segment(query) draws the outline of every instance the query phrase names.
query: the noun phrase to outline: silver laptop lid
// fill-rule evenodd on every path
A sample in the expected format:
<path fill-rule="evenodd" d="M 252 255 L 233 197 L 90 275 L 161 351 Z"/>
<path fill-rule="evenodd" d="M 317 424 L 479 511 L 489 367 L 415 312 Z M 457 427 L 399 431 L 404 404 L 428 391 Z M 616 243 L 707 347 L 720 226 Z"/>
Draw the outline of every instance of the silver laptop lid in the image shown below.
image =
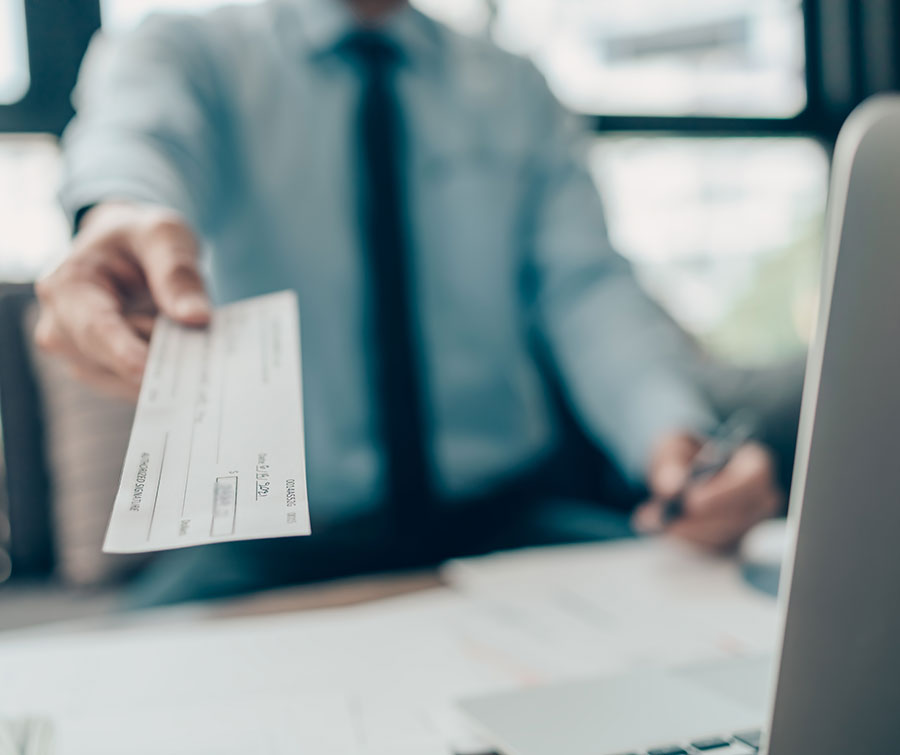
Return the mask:
<path fill-rule="evenodd" d="M 769 734 L 769 755 L 895 754 L 900 751 L 900 433 L 900 97 L 880 97 L 863 104 L 850 118 L 839 136 L 833 167 L 822 310 L 807 369 L 790 516 L 795 535 L 782 586 L 787 606 Z"/>

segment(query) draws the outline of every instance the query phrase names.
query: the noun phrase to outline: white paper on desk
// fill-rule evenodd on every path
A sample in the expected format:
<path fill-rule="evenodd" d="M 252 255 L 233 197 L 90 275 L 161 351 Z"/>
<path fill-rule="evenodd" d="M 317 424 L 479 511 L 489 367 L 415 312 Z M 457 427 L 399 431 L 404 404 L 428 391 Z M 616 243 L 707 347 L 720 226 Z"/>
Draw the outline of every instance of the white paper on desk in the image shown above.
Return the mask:
<path fill-rule="evenodd" d="M 541 681 L 554 676 L 564 678 L 579 674 L 623 672 L 646 666 L 679 665 L 742 656 L 769 655 L 775 646 L 778 632 L 776 601 L 745 583 L 734 559 L 708 554 L 667 537 L 610 543 L 523 550 L 449 562 L 443 570 L 444 579 L 473 602 L 515 621 L 518 638 L 528 631 L 534 641 L 507 639 L 502 646 L 544 671 Z"/>
<path fill-rule="evenodd" d="M 536 684 L 623 672 L 636 668 L 769 652 L 778 633 L 775 602 L 743 585 L 735 564 L 657 539 L 613 544 L 560 547 L 495 555 L 451 563 L 445 574 L 453 585 L 367 604 L 251 618 L 203 621 L 202 612 L 145 614 L 137 625 L 64 635 L 30 630 L 0 635 L 0 716 L 42 715 L 55 721 L 59 755 L 227 755 L 239 753 L 342 755 L 439 755 L 477 751 L 465 721 L 450 709 L 454 700 Z"/>
<path fill-rule="evenodd" d="M 300 370 L 298 309 L 295 293 L 286 291 L 236 302 L 215 311 L 208 329 L 189 329 L 161 316 L 156 324 L 120 484 L 103 549 L 107 552 L 135 552 L 168 549 L 223 541 L 310 534 L 305 468 Z"/>

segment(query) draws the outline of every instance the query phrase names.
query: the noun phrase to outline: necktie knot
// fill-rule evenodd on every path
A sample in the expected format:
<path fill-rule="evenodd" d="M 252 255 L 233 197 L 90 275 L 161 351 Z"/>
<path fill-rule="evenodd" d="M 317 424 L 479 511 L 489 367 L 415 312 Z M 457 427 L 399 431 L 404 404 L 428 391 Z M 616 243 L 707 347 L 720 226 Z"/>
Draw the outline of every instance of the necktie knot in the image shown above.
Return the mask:
<path fill-rule="evenodd" d="M 368 69 L 382 71 L 397 64 L 401 58 L 401 52 L 397 44 L 380 33 L 372 31 L 358 31 L 349 35 L 341 44 L 342 49 L 352 58 Z"/>

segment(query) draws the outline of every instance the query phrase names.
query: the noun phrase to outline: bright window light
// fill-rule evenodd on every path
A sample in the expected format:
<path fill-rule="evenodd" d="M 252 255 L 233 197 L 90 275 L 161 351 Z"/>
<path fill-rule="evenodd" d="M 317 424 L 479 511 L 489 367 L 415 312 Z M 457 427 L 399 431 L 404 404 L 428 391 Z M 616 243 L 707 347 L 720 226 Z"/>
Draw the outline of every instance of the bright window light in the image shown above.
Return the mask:
<path fill-rule="evenodd" d="M 12 104 L 22 99 L 28 90 L 30 82 L 24 7 L 24 0 L 0 0 L 0 104 Z"/>
<path fill-rule="evenodd" d="M 486 32 L 501 46 L 532 58 L 544 73 L 558 98 L 577 111 L 602 114 L 790 117 L 801 111 L 806 104 L 803 22 L 800 0 L 559 0 L 467 0 L 449 3 L 438 0 L 414 0 L 415 5 L 464 32 Z"/>
<path fill-rule="evenodd" d="M 684 326 L 717 353 L 741 364 L 761 364 L 802 351 L 806 346 L 816 312 L 829 159 L 819 142 L 803 138 L 756 138 L 598 137 L 591 152 L 591 166 L 604 198 L 613 242 L 633 263 L 644 284 Z"/>
<path fill-rule="evenodd" d="M 2 134 L 0 138 L 0 245 L 0 281 L 27 281 L 52 267 L 68 250 L 68 234 L 67 225 L 56 199 L 56 191 L 60 180 L 61 168 L 58 146 L 54 137 L 47 135 Z"/>

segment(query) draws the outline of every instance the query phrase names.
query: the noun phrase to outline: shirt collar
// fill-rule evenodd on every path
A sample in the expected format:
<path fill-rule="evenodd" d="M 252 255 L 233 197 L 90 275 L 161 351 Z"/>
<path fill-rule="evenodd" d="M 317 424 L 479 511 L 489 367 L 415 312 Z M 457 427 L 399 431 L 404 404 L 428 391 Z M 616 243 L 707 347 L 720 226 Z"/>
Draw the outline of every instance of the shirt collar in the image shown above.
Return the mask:
<path fill-rule="evenodd" d="M 341 42 L 349 35 L 363 27 L 342 0 L 298 0 L 307 53 L 311 59 L 322 58 L 334 53 Z M 439 52 L 441 39 L 438 24 L 410 6 L 406 6 L 392 14 L 375 28 L 396 44 L 405 59 L 412 64 L 430 62 L 436 59 Z"/>

